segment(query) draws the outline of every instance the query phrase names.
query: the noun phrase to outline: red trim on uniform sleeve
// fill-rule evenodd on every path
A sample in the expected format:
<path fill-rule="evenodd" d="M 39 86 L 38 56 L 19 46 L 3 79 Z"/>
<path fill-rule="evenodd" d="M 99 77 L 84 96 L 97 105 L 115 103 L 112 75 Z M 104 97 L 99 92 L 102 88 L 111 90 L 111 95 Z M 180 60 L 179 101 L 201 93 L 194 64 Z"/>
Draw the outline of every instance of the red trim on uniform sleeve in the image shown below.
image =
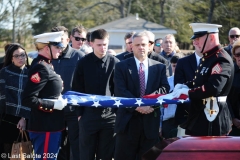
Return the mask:
<path fill-rule="evenodd" d="M 202 87 L 202 91 L 205 92 L 205 88 L 203 84 Z"/>
<path fill-rule="evenodd" d="M 188 92 L 195 92 L 195 90 L 199 90 L 200 88 L 199 86 L 198 88 L 194 88 L 189 90 Z"/>
<path fill-rule="evenodd" d="M 38 72 L 34 74 L 33 74 L 30 79 L 33 83 L 39 83 L 41 79 L 41 78 Z"/>
<path fill-rule="evenodd" d="M 41 104 L 40 104 L 38 108 L 40 110 L 44 112 L 51 112 L 49 113 L 53 112 L 53 109 L 44 108 Z"/>

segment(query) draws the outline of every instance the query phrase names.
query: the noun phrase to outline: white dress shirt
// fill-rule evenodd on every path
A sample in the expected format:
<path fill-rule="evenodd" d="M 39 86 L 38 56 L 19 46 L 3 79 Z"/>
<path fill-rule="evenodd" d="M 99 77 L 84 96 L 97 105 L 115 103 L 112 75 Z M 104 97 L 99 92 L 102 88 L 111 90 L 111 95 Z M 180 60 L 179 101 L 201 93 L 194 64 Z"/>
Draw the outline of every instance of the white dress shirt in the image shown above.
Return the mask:
<path fill-rule="evenodd" d="M 197 53 L 196 55 L 196 51 L 195 54 L 197 65 L 198 66 L 200 62 L 200 59 L 203 57 L 200 57 Z"/>
<path fill-rule="evenodd" d="M 135 57 L 134 57 L 138 71 L 139 74 L 139 71 L 140 63 L 143 63 L 143 67 L 142 65 L 144 71 L 145 77 L 145 89 L 147 85 L 148 73 L 148 58 L 147 58 L 142 62 L 141 62 Z"/>

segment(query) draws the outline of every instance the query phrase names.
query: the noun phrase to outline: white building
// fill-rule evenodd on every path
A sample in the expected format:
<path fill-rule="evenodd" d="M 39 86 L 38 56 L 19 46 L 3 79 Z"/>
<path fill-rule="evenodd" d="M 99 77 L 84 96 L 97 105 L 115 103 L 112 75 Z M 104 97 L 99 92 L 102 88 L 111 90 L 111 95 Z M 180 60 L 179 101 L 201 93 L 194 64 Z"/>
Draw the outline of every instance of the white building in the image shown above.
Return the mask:
<path fill-rule="evenodd" d="M 123 48 L 124 50 L 125 46 L 124 37 L 127 32 L 131 32 L 133 31 L 138 32 L 146 30 L 148 30 L 154 33 L 155 34 L 155 38 L 163 38 L 165 35 L 170 34 L 175 34 L 177 33 L 176 30 L 170 29 L 163 26 L 146 20 L 141 18 L 139 18 L 136 16 L 127 16 L 129 17 L 122 18 L 105 24 L 97 26 L 88 30 L 91 32 L 97 29 L 104 29 L 109 33 L 110 37 L 109 48 L 115 49 L 119 49 Z"/>

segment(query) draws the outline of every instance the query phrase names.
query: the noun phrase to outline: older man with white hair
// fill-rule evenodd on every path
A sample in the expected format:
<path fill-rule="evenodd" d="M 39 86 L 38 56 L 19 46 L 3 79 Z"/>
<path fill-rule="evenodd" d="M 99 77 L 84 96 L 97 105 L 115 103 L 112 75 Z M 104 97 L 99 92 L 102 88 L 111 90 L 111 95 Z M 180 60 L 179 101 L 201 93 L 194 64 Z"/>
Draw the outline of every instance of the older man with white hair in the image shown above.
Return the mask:
<path fill-rule="evenodd" d="M 175 51 L 177 44 L 176 46 L 176 41 L 174 36 L 173 34 L 169 34 L 167 35 L 163 38 L 163 40 L 162 44 L 163 50 L 160 55 L 162 56 L 169 61 L 170 61 L 171 58 L 175 55 L 179 57 L 180 58 L 184 56 L 180 53 L 176 53 L 176 51 Z M 170 66 L 169 69 L 169 75 L 172 76 L 172 70 Z"/>

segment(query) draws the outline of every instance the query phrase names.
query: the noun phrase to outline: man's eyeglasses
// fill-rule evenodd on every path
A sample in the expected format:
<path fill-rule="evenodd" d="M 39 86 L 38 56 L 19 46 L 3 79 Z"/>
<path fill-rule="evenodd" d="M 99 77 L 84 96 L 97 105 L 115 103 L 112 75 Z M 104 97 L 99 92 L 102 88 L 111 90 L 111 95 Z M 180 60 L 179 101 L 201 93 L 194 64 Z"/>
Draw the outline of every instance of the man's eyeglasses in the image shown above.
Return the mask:
<path fill-rule="evenodd" d="M 240 53 L 236 54 L 234 54 L 234 57 L 240 57 Z"/>
<path fill-rule="evenodd" d="M 25 58 L 26 56 L 24 52 L 23 54 L 17 55 L 13 55 L 13 57 L 17 59 L 20 58 Z"/>
<path fill-rule="evenodd" d="M 231 37 L 232 39 L 236 37 L 237 38 L 239 38 L 240 35 L 230 35 L 230 39 Z"/>
<path fill-rule="evenodd" d="M 73 36 L 74 37 L 76 41 L 80 41 L 81 39 L 82 42 L 86 41 L 86 38 L 75 37 Z"/>
<path fill-rule="evenodd" d="M 156 43 L 155 46 L 160 47 L 162 45 L 160 43 Z"/>
<path fill-rule="evenodd" d="M 128 45 L 132 44 L 132 42 L 129 42 L 125 44 L 130 44 Z"/>

